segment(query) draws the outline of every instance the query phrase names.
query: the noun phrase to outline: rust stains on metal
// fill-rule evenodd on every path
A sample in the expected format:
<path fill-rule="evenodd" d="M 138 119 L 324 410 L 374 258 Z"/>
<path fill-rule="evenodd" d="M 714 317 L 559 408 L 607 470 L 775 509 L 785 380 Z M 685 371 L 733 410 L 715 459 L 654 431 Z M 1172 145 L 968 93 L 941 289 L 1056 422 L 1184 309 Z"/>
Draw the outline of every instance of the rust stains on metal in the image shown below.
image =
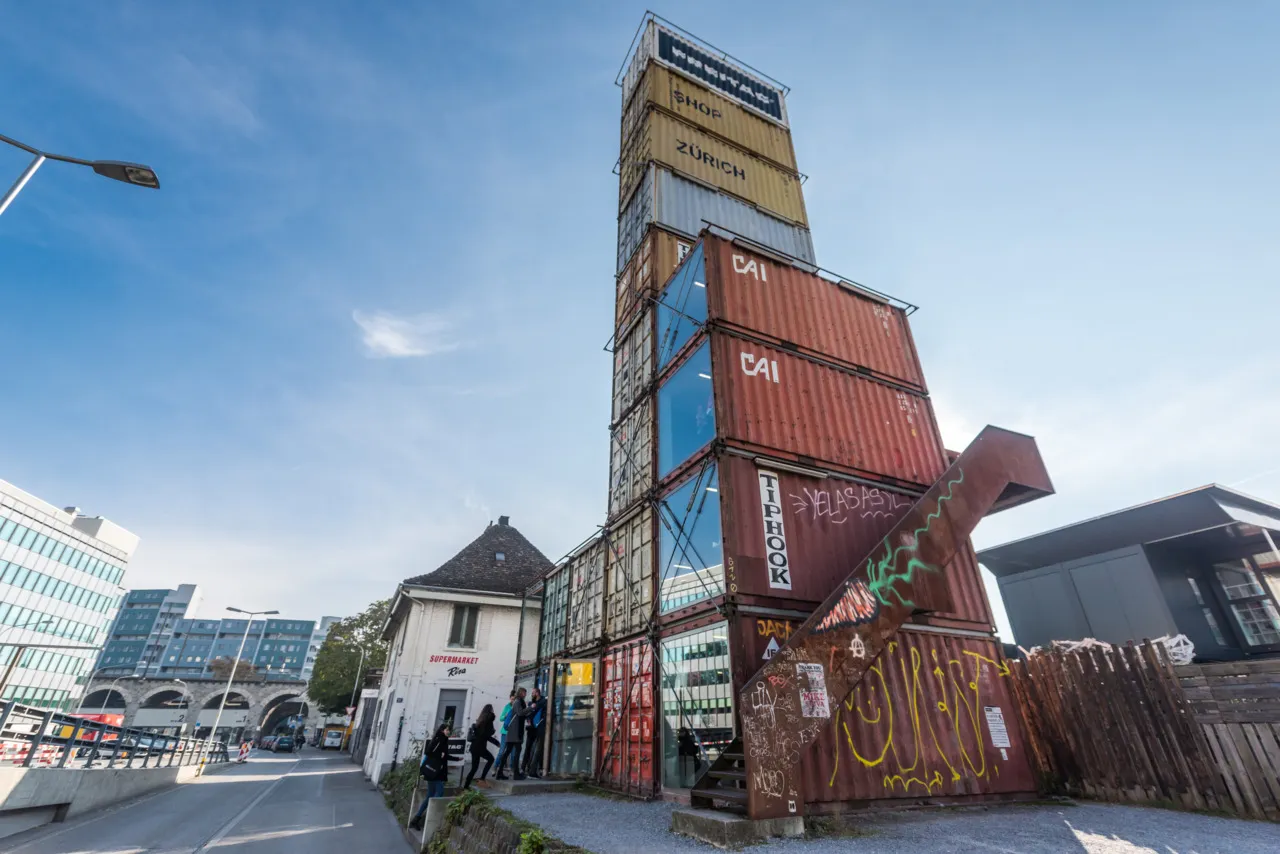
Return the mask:
<path fill-rule="evenodd" d="M 694 241 L 651 224 L 647 228 L 636 249 L 616 280 L 616 299 L 615 328 L 620 335 L 641 310 L 649 304 L 691 249 Z"/>
<path fill-rule="evenodd" d="M 739 695 L 750 817 L 757 819 L 799 814 L 804 810 L 804 782 L 798 765 L 850 695 L 916 608 L 946 611 L 948 592 L 941 573 L 984 514 L 1003 501 L 1025 502 L 1053 492 L 1035 443 L 1030 437 L 988 426 L 874 549 L 742 689 Z"/>
<path fill-rule="evenodd" d="M 657 788 L 657 765 L 656 761 L 654 661 L 653 646 L 646 640 L 638 640 L 610 647 L 604 654 L 602 664 L 600 731 L 596 762 L 596 780 L 613 789 L 642 797 L 652 796 Z"/>
<path fill-rule="evenodd" d="M 818 462 L 829 462 L 877 480 L 890 479 L 922 487 L 933 483 L 946 467 L 930 399 L 845 370 L 790 353 L 782 349 L 713 330 L 711 334 L 717 429 L 720 437 L 763 452 L 773 449 L 794 453 Z"/>
<path fill-rule="evenodd" d="M 574 651 L 596 646 L 603 640 L 603 615 L 605 592 L 605 547 L 602 534 L 596 537 L 580 548 L 565 561 L 564 570 L 568 584 L 568 620 L 565 648 Z"/>
<path fill-rule="evenodd" d="M 754 334 L 803 353 L 849 366 L 863 367 L 879 377 L 923 391 L 927 390 L 904 310 L 867 292 L 829 280 L 806 269 L 772 259 L 709 233 L 703 232 L 704 252 L 707 262 L 709 319 L 726 327 Z"/>
<path fill-rule="evenodd" d="M 644 505 L 631 515 L 619 521 L 610 523 L 606 533 L 606 581 L 605 632 L 608 640 L 617 640 L 637 635 L 647 627 L 653 616 L 654 590 L 654 515 L 651 506 Z"/>

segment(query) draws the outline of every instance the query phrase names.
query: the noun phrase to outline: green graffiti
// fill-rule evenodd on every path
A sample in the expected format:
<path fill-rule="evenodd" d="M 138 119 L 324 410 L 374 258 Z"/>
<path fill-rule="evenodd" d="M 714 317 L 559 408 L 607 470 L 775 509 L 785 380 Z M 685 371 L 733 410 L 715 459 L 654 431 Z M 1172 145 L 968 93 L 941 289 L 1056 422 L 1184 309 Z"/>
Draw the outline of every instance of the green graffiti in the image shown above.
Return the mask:
<path fill-rule="evenodd" d="M 911 583 L 917 570 L 934 572 L 938 569 L 920 560 L 916 553 L 920 535 L 927 533 L 932 522 L 942 515 L 942 505 L 954 497 L 954 486 L 963 482 L 964 474 L 961 468 L 957 477 L 946 484 L 947 492 L 939 497 L 936 509 L 925 518 L 924 525 L 913 532 L 910 544 L 890 549 L 879 562 L 869 558 L 867 567 L 868 587 L 883 605 L 889 605 L 891 596 L 904 606 L 911 607 L 915 604 L 904 596 L 898 588 L 899 582 Z M 903 571 L 893 571 L 899 556 L 904 551 L 911 552 Z"/>

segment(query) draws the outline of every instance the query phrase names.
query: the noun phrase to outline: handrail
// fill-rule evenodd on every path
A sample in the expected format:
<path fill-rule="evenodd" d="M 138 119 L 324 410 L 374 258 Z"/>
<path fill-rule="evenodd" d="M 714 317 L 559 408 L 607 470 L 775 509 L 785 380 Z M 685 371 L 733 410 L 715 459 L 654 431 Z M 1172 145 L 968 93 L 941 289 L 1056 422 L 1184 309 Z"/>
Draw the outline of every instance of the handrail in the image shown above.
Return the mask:
<path fill-rule="evenodd" d="M 118 761 L 124 761 L 124 768 L 133 768 L 136 759 L 141 759 L 140 768 L 227 762 L 229 758 L 226 742 L 216 743 L 202 758 L 203 739 L 161 734 L 137 728 L 117 726 L 74 715 L 11 702 L 0 703 L 0 766 L 15 765 L 23 767 L 92 768 L 97 760 L 106 759 L 106 768 L 115 768 Z M 72 764 L 71 760 L 84 760 L 83 764 Z"/>

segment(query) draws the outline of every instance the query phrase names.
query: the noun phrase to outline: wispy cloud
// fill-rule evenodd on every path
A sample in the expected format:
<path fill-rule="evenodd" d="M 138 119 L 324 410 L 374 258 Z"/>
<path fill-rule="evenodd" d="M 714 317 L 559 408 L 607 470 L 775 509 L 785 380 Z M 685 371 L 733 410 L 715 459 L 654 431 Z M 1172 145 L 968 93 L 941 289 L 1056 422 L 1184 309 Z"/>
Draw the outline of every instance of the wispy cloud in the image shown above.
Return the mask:
<path fill-rule="evenodd" d="M 451 338 L 452 323 L 440 314 L 426 313 L 410 316 L 398 316 L 388 312 L 365 313 L 357 310 L 352 313 L 353 320 L 360 327 L 367 356 L 374 358 L 399 358 L 428 356 L 457 349 L 458 343 Z"/>

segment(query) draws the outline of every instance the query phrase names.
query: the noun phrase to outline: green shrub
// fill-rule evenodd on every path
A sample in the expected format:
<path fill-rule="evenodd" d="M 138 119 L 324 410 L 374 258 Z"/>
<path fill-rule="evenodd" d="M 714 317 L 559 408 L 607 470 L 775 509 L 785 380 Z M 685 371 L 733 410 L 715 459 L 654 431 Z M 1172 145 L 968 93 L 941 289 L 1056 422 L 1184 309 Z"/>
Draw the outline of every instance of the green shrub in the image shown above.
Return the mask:
<path fill-rule="evenodd" d="M 548 849 L 549 839 L 542 829 L 532 829 L 521 833 L 518 850 L 518 854 L 544 854 Z"/>

